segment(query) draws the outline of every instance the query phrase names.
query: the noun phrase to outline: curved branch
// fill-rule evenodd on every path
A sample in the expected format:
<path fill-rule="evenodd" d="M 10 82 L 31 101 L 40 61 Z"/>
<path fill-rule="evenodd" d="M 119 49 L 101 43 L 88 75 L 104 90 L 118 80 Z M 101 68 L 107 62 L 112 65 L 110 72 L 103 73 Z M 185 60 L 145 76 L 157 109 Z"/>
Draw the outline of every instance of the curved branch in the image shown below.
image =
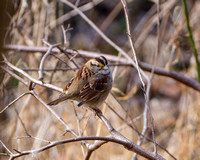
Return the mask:
<path fill-rule="evenodd" d="M 46 59 L 48 56 L 49 55 L 50 55 L 53 49 L 54 48 L 60 45 L 60 43 L 56 44 L 52 44 L 54 45 L 49 44 L 49 48 L 45 54 L 42 58 L 40 62 L 40 64 L 39 68 L 40 68 L 38 72 L 39 72 L 39 80 L 43 80 L 43 75 L 44 63 Z"/>
<path fill-rule="evenodd" d="M 126 148 L 127 148 L 131 151 L 133 151 L 146 158 L 153 160 L 164 160 L 164 158 L 158 155 L 156 155 L 136 145 L 129 141 L 125 141 L 118 139 L 110 137 L 94 137 L 90 136 L 92 137 L 83 137 L 73 138 L 56 141 L 54 141 L 47 145 L 37 149 L 25 151 L 20 152 L 19 150 L 17 154 L 9 154 L 10 156 L 10 160 L 14 160 L 15 158 L 22 157 L 22 156 L 36 153 L 40 153 L 41 152 L 49 149 L 58 145 L 74 142 L 82 141 L 87 140 L 99 140 L 103 141 L 116 143 L 122 145 Z"/>

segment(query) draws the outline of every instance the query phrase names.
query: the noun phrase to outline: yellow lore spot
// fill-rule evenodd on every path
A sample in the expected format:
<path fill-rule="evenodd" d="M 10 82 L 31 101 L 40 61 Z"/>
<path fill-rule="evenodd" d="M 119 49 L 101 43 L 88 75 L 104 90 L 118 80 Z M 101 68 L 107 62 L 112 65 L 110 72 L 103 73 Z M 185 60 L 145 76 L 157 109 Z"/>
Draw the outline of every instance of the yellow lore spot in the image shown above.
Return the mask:
<path fill-rule="evenodd" d="M 105 66 L 101 63 L 99 63 L 99 66 L 103 67 Z"/>

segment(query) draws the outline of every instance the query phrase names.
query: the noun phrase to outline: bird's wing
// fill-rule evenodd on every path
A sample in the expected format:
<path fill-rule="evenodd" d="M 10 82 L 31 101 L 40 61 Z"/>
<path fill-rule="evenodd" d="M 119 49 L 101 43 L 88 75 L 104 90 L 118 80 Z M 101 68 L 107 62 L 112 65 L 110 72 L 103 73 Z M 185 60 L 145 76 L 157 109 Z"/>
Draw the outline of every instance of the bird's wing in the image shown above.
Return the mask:
<path fill-rule="evenodd" d="M 80 106 L 86 102 L 90 101 L 95 98 L 102 95 L 101 94 L 101 93 L 108 89 L 107 83 L 108 79 L 107 76 L 101 75 L 93 75 L 95 76 L 91 77 L 90 81 L 84 85 L 80 92 L 80 97 L 82 101 L 77 105 Z"/>
<path fill-rule="evenodd" d="M 67 85 L 66 84 L 63 90 L 63 92 L 66 92 L 71 85 L 74 80 L 74 78 L 72 78 Z M 61 93 L 61 95 L 62 95 L 62 94 Z"/>

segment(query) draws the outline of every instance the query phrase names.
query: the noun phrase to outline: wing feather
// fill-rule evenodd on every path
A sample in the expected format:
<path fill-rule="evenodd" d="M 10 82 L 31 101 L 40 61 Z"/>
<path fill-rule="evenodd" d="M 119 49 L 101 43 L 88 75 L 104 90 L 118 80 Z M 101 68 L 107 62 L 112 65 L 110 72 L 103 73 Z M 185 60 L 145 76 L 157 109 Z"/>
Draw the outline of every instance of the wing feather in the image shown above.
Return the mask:
<path fill-rule="evenodd" d="M 66 84 L 63 90 L 63 92 L 66 92 L 71 85 L 74 80 L 74 78 L 72 78 L 67 85 Z"/>
<path fill-rule="evenodd" d="M 89 82 L 84 85 L 80 92 L 80 97 L 82 101 L 79 104 L 79 106 L 85 103 L 86 102 L 90 101 L 101 95 L 98 95 L 105 91 L 108 87 L 107 86 L 107 82 L 108 80 L 107 76 L 101 75 L 96 75 L 92 77 L 91 76 L 91 80 Z"/>

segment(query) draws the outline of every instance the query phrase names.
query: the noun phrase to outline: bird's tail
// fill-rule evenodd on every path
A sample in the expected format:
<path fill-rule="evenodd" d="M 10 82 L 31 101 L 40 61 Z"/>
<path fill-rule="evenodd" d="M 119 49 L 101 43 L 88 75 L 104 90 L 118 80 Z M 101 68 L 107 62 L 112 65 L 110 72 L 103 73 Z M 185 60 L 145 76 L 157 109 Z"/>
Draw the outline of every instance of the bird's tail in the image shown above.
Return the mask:
<path fill-rule="evenodd" d="M 53 105 L 57 105 L 57 104 L 70 98 L 72 96 L 67 95 L 63 96 L 65 94 L 61 94 L 59 98 L 55 100 L 48 103 L 48 105 L 51 105 L 49 106 Z"/>

